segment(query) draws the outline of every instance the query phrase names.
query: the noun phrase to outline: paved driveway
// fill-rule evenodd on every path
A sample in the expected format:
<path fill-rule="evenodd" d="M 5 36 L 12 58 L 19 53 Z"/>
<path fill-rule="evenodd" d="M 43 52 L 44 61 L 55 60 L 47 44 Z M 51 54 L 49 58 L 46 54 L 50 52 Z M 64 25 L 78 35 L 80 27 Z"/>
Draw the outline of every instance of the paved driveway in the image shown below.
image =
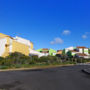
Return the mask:
<path fill-rule="evenodd" d="M 3 90 L 90 90 L 90 75 L 88 75 L 82 72 L 81 70 L 85 68 L 90 68 L 90 66 L 80 65 L 75 66 L 61 67 L 49 69 L 44 69 L 32 70 L 18 71 L 2 72 L 0 72 L 0 89 Z"/>

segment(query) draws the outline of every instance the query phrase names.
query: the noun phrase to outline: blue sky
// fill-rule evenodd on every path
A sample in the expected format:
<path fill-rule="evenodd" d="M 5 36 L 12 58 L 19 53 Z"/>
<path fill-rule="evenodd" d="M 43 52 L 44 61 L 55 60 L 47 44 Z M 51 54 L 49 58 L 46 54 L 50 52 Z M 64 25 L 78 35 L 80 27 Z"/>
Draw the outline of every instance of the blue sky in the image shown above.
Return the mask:
<path fill-rule="evenodd" d="M 30 40 L 34 43 L 34 47 L 35 49 L 44 48 L 52 48 L 58 50 L 56 49 L 61 49 L 65 48 L 69 46 L 85 46 L 90 47 L 90 0 L 0 0 L 0 32 L 3 33 L 7 34 L 11 36 L 16 36 L 16 35 Z"/>

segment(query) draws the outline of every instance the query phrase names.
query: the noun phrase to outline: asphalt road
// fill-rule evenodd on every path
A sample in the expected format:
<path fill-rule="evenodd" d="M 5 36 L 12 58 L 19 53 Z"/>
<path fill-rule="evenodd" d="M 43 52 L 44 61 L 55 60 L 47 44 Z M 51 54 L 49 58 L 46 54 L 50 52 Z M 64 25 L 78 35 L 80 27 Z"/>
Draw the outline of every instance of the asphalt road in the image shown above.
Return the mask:
<path fill-rule="evenodd" d="M 47 69 L 30 70 L 20 71 L 12 71 L 4 72 L 0 72 L 0 90 L 90 90 L 90 75 L 88 75 L 82 72 L 81 70 L 85 68 L 90 68 L 90 66 L 81 65 L 77 65 L 77 66 L 60 67 L 57 68 Z"/>

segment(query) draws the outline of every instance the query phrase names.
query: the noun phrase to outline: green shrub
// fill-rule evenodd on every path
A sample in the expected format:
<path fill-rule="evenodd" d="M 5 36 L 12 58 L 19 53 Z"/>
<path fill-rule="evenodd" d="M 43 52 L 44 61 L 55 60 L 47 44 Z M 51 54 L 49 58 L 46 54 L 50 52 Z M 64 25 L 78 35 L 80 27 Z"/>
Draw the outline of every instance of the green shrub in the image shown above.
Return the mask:
<path fill-rule="evenodd" d="M 36 61 L 35 60 L 31 60 L 29 64 L 36 64 Z"/>
<path fill-rule="evenodd" d="M 4 60 L 6 58 L 0 57 L 0 60 Z"/>
<path fill-rule="evenodd" d="M 26 56 L 24 54 L 17 52 L 13 53 L 10 54 L 10 55 L 5 58 L 7 59 L 11 59 L 15 61 L 15 63 L 17 63 L 19 59 L 23 56 Z"/>
<path fill-rule="evenodd" d="M 29 64 L 31 62 L 31 58 L 28 56 L 22 56 L 21 58 L 20 56 L 19 63 L 24 64 Z"/>
<path fill-rule="evenodd" d="M 44 63 L 51 64 L 56 62 L 57 63 L 61 62 L 61 59 L 55 56 L 44 56 L 40 58 L 39 61 L 40 63 Z"/>
<path fill-rule="evenodd" d="M 5 59 L 6 58 L 0 57 L 0 65 L 2 65 L 2 64 Z"/>
<path fill-rule="evenodd" d="M 39 62 L 41 63 L 44 62 L 48 62 L 49 58 L 46 56 L 42 56 L 44 57 L 39 58 Z"/>
<path fill-rule="evenodd" d="M 12 60 L 11 63 L 12 64 L 29 64 L 30 60 L 30 57 L 29 56 L 25 56 L 25 55 L 21 53 L 15 52 L 16 53 L 12 53 L 7 57 L 5 58 L 8 60 Z"/>
<path fill-rule="evenodd" d="M 72 56 L 71 51 L 68 51 L 67 54 L 68 57 L 71 58 L 72 58 Z"/>
<path fill-rule="evenodd" d="M 16 68 L 21 68 L 22 66 L 20 64 L 16 64 L 15 67 Z"/>
<path fill-rule="evenodd" d="M 61 57 L 55 56 L 45 56 L 38 58 L 38 56 L 30 56 L 32 57 L 28 56 L 27 56 L 23 54 L 16 52 L 14 53 L 12 53 L 8 56 L 6 58 L 0 57 L 0 63 L 1 67 L 0 68 L 4 68 L 7 69 L 9 67 L 10 68 L 14 67 L 17 68 L 24 67 L 28 67 L 34 65 L 45 65 L 54 64 L 52 65 L 61 64 L 71 64 L 74 63 L 72 64 L 77 63 L 84 63 L 90 61 L 90 59 L 86 59 L 82 58 L 71 57 L 70 51 L 69 53 L 68 51 L 68 56 L 66 55 L 61 55 Z M 2 66 L 3 64 L 3 67 Z"/>
<path fill-rule="evenodd" d="M 33 55 L 35 56 L 32 56 L 32 60 L 35 60 L 33 61 L 39 62 L 39 59 L 37 55 Z"/>
<path fill-rule="evenodd" d="M 84 63 L 84 58 L 77 58 L 77 63 Z"/>
<path fill-rule="evenodd" d="M 0 66 L 0 69 L 8 69 L 10 67 L 6 66 Z"/>

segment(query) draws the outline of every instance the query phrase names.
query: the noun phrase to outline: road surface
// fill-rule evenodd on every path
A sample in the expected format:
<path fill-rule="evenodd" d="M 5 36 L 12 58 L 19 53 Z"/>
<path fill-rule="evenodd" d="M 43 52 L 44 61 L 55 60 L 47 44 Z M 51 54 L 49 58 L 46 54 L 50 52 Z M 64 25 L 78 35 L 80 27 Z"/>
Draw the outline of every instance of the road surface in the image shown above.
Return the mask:
<path fill-rule="evenodd" d="M 78 65 L 74 66 L 60 67 L 57 68 L 45 69 L 30 70 L 16 71 L 14 71 L 0 72 L 0 90 L 90 90 L 90 75 L 88 75 L 84 73 L 81 71 L 82 69 L 90 67 L 88 64 L 88 66 L 82 65 Z"/>

